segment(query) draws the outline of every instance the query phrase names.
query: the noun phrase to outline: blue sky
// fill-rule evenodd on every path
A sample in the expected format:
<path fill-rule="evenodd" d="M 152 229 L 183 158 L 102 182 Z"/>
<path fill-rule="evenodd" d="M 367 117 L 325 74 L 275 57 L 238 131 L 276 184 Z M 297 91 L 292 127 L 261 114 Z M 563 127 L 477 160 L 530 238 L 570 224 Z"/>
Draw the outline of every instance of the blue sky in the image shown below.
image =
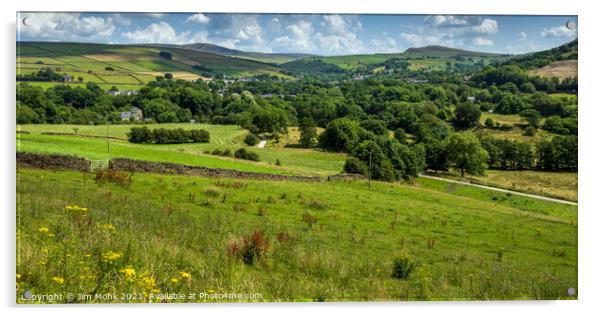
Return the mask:
<path fill-rule="evenodd" d="M 325 55 L 337 55 L 403 51 L 408 48 L 430 45 L 439 45 L 480 51 L 517 54 L 551 48 L 574 39 L 577 35 L 577 16 L 481 16 L 441 15 L 400 15 L 274 14 L 150 13 L 36 13 L 21 12 L 18 16 L 17 39 L 24 41 L 63 41 L 123 44 L 136 43 L 159 43 L 182 44 L 203 42 L 241 50 L 263 52 L 292 52 Z"/>

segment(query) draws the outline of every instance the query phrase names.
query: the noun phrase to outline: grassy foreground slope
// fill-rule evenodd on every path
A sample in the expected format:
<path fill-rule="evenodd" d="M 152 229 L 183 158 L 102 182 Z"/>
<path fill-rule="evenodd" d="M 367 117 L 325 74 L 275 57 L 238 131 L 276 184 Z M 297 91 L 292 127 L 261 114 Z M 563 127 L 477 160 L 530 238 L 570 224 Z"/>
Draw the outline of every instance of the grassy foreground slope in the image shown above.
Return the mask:
<path fill-rule="evenodd" d="M 567 212 L 576 213 L 576 207 L 545 216 L 528 210 L 527 201 L 511 206 L 492 199 L 475 188 L 466 188 L 461 196 L 437 189 L 438 181 L 424 179 L 410 186 L 374 182 L 370 190 L 364 182 L 336 182 L 314 183 L 221 180 L 193 177 L 135 174 L 130 187 L 96 183 L 91 175 L 62 171 L 49 171 L 20 168 L 17 180 L 18 221 L 17 232 L 17 298 L 27 289 L 33 293 L 135 293 L 134 297 L 105 298 L 113 302 L 161 301 L 159 293 L 258 293 L 262 296 L 219 300 L 297 301 L 327 301 L 475 299 L 546 299 L 567 298 L 567 288 L 577 288 L 577 227 L 560 218 Z M 256 229 L 263 231 L 262 255 L 251 264 L 244 264 L 231 250 Z M 406 281 L 392 278 L 391 258 L 402 251 L 415 258 L 416 266 Z M 64 209 L 69 204 L 87 208 L 83 215 L 74 215 Z M 317 220 L 311 227 L 302 219 L 308 213 Z"/>

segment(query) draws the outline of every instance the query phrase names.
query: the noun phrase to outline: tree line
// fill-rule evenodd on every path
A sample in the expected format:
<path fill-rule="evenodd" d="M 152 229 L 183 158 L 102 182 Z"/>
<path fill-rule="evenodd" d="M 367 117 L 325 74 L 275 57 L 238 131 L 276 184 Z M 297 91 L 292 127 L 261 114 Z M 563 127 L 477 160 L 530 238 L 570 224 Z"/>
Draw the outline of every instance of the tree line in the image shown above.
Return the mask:
<path fill-rule="evenodd" d="M 132 127 L 127 135 L 130 142 L 135 143 L 160 144 L 198 143 L 208 143 L 210 140 L 210 134 L 208 131 L 200 129 L 194 130 L 185 130 L 181 128 L 175 129 L 168 129 L 162 128 L 152 129 L 152 130 L 145 126 L 140 127 Z"/>

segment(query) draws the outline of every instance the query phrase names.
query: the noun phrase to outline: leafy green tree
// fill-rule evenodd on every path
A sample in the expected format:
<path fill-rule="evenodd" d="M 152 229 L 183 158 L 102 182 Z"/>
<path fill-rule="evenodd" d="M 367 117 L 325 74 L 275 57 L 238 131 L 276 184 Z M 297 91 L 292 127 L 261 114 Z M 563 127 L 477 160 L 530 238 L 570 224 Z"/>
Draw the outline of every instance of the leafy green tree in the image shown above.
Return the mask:
<path fill-rule="evenodd" d="M 394 138 L 402 144 L 406 144 L 407 140 L 407 137 L 405 132 L 404 129 L 400 128 L 399 128 L 394 131 Z"/>
<path fill-rule="evenodd" d="M 253 124 L 258 128 L 260 132 L 264 132 L 274 134 L 286 134 L 288 125 L 288 114 L 283 110 L 277 108 L 269 107 L 261 110 L 254 116 L 253 120 Z"/>
<path fill-rule="evenodd" d="M 478 125 L 481 114 L 481 111 L 478 105 L 474 104 L 460 104 L 456 106 L 455 113 L 455 117 L 454 122 L 456 126 L 463 128 L 467 128 L 472 127 Z"/>
<path fill-rule="evenodd" d="M 351 152 L 359 140 L 360 128 L 358 122 L 345 118 L 341 118 L 332 121 L 327 126 L 324 132 L 319 137 L 319 143 L 320 147 L 332 150 L 335 150 Z"/>
<path fill-rule="evenodd" d="M 317 142 L 317 128 L 315 123 L 311 117 L 305 117 L 302 121 L 299 127 L 300 133 L 300 142 L 304 147 L 308 148 L 314 146 Z"/>
<path fill-rule="evenodd" d="M 526 109 L 521 112 L 520 115 L 521 116 L 527 120 L 527 121 L 532 127 L 537 128 L 539 127 L 539 121 L 541 117 L 540 113 L 537 110 L 533 109 Z"/>
<path fill-rule="evenodd" d="M 475 135 L 468 132 L 461 133 L 454 133 L 447 138 L 446 143 L 446 150 L 448 154 L 448 158 L 454 168 L 460 172 L 461 178 L 466 173 L 473 175 L 482 175 L 487 167 L 487 162 L 489 158 L 487 151 L 483 148 Z"/>

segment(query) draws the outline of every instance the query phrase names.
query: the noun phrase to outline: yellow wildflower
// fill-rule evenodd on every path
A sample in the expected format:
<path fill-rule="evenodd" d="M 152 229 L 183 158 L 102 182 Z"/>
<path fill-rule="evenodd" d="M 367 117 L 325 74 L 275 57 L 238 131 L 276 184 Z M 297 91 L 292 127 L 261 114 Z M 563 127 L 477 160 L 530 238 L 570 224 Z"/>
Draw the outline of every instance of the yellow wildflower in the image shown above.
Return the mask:
<path fill-rule="evenodd" d="M 151 290 L 154 288 L 155 288 L 156 284 L 155 279 L 151 277 L 145 277 L 143 278 L 143 282 L 144 284 L 146 289 Z"/>
<path fill-rule="evenodd" d="M 106 224 L 100 224 L 99 227 L 102 230 L 106 232 L 114 232 L 116 229 L 112 224 L 108 223 Z"/>
<path fill-rule="evenodd" d="M 64 207 L 65 212 L 76 215 L 83 215 L 87 213 L 88 209 L 89 208 L 82 207 L 75 205 L 68 205 Z"/>
<path fill-rule="evenodd" d="M 46 227 L 42 227 L 38 228 L 38 231 L 43 234 L 45 234 L 49 232 L 49 229 Z"/>
<path fill-rule="evenodd" d="M 64 278 L 56 276 L 52 278 L 52 282 L 53 281 L 56 283 L 61 285 L 64 284 Z"/>
<path fill-rule="evenodd" d="M 123 273 L 126 279 L 126 281 L 131 282 L 133 282 L 136 276 L 136 273 L 134 268 L 130 267 L 127 267 L 119 271 L 122 273 Z"/>
<path fill-rule="evenodd" d="M 180 277 L 183 279 L 190 280 L 191 278 L 191 274 L 183 271 L 180 272 Z"/>
<path fill-rule="evenodd" d="M 84 256 L 85 258 L 89 258 L 93 255 L 89 254 L 85 254 Z"/>
<path fill-rule="evenodd" d="M 17 281 L 18 280 L 21 278 L 21 274 L 16 274 Z"/>
<path fill-rule="evenodd" d="M 180 281 L 176 278 L 171 278 L 171 280 L 170 281 L 175 284 L 176 284 Z"/>
<path fill-rule="evenodd" d="M 111 263 L 115 261 L 122 257 L 122 254 L 111 251 L 108 251 L 102 254 L 102 261 L 104 262 Z"/>

